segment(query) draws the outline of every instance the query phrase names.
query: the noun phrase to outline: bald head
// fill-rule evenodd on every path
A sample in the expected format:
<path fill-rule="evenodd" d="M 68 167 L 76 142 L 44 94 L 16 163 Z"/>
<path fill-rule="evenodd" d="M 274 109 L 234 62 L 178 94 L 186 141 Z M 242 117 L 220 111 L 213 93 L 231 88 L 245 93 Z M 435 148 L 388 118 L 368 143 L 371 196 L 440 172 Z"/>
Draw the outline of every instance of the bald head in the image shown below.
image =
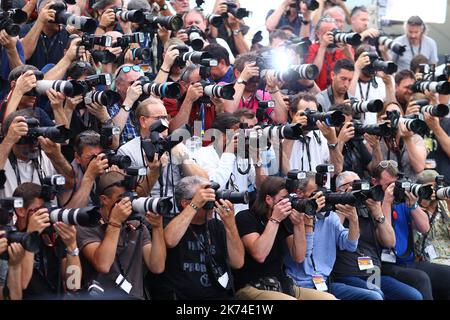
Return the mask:
<path fill-rule="evenodd" d="M 140 133 L 142 137 L 148 137 L 150 133 L 149 129 L 151 125 L 160 119 L 167 119 L 168 115 L 165 107 L 161 100 L 151 97 L 146 99 L 140 103 L 136 110 L 136 121 L 140 129 Z"/>

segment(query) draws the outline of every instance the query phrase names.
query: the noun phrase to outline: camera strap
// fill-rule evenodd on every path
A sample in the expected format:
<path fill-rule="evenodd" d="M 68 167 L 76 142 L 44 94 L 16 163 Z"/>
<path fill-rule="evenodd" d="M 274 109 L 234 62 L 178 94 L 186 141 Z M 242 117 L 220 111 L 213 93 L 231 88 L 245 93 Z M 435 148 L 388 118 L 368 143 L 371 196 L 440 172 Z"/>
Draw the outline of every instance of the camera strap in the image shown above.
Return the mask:
<path fill-rule="evenodd" d="M 442 212 L 443 208 L 439 205 L 439 201 L 438 204 L 433 214 L 429 219 L 430 228 L 428 232 L 424 234 L 423 233 L 423 238 L 421 244 L 420 251 L 420 253 L 424 258 L 425 254 L 425 247 L 426 241 L 432 229 L 434 221 L 438 214 Z M 426 210 L 427 212 L 429 211 L 427 210 Z"/>
<path fill-rule="evenodd" d="M 20 175 L 20 171 L 18 167 L 18 162 L 16 157 L 12 151 L 8 156 L 11 166 L 13 169 L 15 173 L 17 184 L 17 186 L 21 185 L 22 183 Z M 38 159 L 32 159 L 31 161 L 33 170 L 30 183 L 34 181 L 34 176 L 35 172 L 37 172 L 40 183 L 42 184 L 42 180 L 43 178 L 42 174 L 42 169 L 40 168 L 40 164 Z M 40 156 L 42 156 L 41 154 L 40 152 Z"/>
<path fill-rule="evenodd" d="M 311 137 L 307 136 L 301 136 L 299 139 L 302 144 L 302 148 L 301 167 L 301 171 L 305 171 L 304 166 L 304 160 L 305 150 L 306 148 L 306 153 L 308 161 L 309 169 L 308 171 L 312 171 L 311 158 L 310 152 L 309 147 L 310 149 L 310 144 Z"/>
<path fill-rule="evenodd" d="M 414 51 L 413 47 L 409 39 L 408 40 L 408 41 L 411 53 L 413 58 L 416 56 L 415 52 Z M 419 55 L 421 54 L 422 42 L 422 41 L 421 39 L 419 46 L 417 55 Z"/>
<path fill-rule="evenodd" d="M 367 84 L 367 88 L 365 97 L 363 94 L 362 85 L 360 80 L 358 80 L 358 84 L 360 93 L 360 97 L 361 101 L 365 101 L 368 100 L 369 96 L 370 89 L 371 87 L 371 83 L 373 82 L 369 81 Z"/>

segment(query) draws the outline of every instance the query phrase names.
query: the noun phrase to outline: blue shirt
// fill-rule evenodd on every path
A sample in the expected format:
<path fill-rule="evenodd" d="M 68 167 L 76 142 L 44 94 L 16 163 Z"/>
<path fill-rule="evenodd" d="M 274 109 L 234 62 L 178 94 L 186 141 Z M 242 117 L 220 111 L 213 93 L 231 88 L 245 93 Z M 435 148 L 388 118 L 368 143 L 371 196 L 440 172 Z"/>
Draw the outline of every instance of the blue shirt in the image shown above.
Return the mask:
<path fill-rule="evenodd" d="M 210 79 L 212 82 L 219 83 L 223 82 L 230 83 L 234 82 L 236 79 L 234 75 L 233 68 L 234 67 L 230 65 L 225 75 L 217 81 L 215 81 L 212 79 Z"/>
<path fill-rule="evenodd" d="M 281 17 L 277 26 L 276 29 L 278 29 L 284 26 L 289 26 L 293 28 L 294 32 L 294 33 L 297 37 L 300 33 L 300 29 L 302 24 L 301 21 L 303 21 L 299 18 L 298 17 L 291 22 L 284 13 Z M 266 20 L 267 20 L 270 15 L 272 15 L 275 10 L 271 9 L 273 10 L 269 10 L 268 15 L 267 13 Z"/>
<path fill-rule="evenodd" d="M 129 113 L 130 113 L 120 137 L 120 143 L 121 145 L 133 139 L 139 135 L 138 131 L 137 130 L 133 124 L 134 116 L 134 111 L 130 111 Z M 120 104 L 116 103 L 108 109 L 108 112 L 111 118 L 114 118 L 119 112 L 121 108 Z"/>
<path fill-rule="evenodd" d="M 316 220 L 314 232 L 306 234 L 307 246 L 305 259 L 303 263 L 297 264 L 288 254 L 285 259 L 286 272 L 294 281 L 299 287 L 314 288 L 314 284 L 312 280 L 313 275 L 322 275 L 325 281 L 326 281 L 332 270 L 336 259 L 336 248 L 338 246 L 342 250 L 353 252 L 357 251 L 358 240 L 353 241 L 348 239 L 349 230 L 342 225 L 338 216 L 335 212 L 331 212 L 327 218 Z"/>
<path fill-rule="evenodd" d="M 8 77 L 11 70 L 11 66 L 10 68 L 7 52 L 7 50 L 2 46 L 0 46 L 1 60 L 1 74 L 0 78 L 1 82 L 0 93 L 0 99 L 2 99 L 6 96 L 8 88 L 9 88 Z M 23 64 L 25 62 L 23 49 L 22 45 L 20 41 L 16 41 L 16 47 L 19 57 Z"/>
<path fill-rule="evenodd" d="M 395 233 L 396 241 L 395 249 L 397 256 L 397 260 L 397 264 L 404 265 L 411 264 L 414 260 L 414 249 L 407 258 L 401 259 L 398 256 L 402 256 L 406 253 L 408 245 L 409 232 L 410 232 L 409 226 L 412 222 L 411 215 L 411 211 L 405 203 L 401 203 L 394 206 L 394 210 L 396 213 L 397 219 L 395 219 L 395 213 L 392 217 L 392 221 L 393 227 Z"/>

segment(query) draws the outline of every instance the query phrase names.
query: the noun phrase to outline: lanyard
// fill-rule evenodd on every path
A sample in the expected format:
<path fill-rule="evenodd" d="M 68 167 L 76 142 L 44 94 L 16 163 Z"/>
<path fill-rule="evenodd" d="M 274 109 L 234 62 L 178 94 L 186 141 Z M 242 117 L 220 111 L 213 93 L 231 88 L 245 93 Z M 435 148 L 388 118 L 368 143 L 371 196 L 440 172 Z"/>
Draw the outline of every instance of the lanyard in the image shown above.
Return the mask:
<path fill-rule="evenodd" d="M 205 105 L 202 103 L 200 106 L 200 114 L 202 125 L 201 132 L 201 136 L 203 137 L 205 133 Z"/>
<path fill-rule="evenodd" d="M 415 51 L 414 53 L 413 47 L 409 39 L 408 40 L 408 41 L 412 55 L 413 58 L 415 55 Z M 418 56 L 421 52 L 422 41 L 420 41 L 418 52 Z"/>
<path fill-rule="evenodd" d="M 358 84 L 360 93 L 361 101 L 365 101 L 368 100 L 371 85 L 370 81 L 368 84 L 367 82 L 367 87 L 366 94 L 364 97 L 361 83 L 362 82 L 358 80 Z"/>
<path fill-rule="evenodd" d="M 46 39 L 50 39 L 50 38 L 46 36 L 41 33 L 40 36 L 40 37 L 42 40 L 42 47 L 43 47 L 46 60 L 46 64 L 50 56 L 49 50 L 52 51 L 52 49 L 56 41 L 59 41 L 59 35 L 58 37 L 59 32 L 56 34 L 55 34 L 52 40 L 51 39 L 48 47 L 47 47 L 46 43 Z"/>
<path fill-rule="evenodd" d="M 307 136 L 305 136 L 303 141 L 302 142 L 302 151 L 301 166 L 301 170 L 304 171 L 304 162 L 305 146 L 306 148 L 306 152 L 308 160 L 309 170 L 310 171 L 312 171 L 311 160 L 310 152 L 309 147 L 310 147 L 309 142 L 311 138 Z"/>

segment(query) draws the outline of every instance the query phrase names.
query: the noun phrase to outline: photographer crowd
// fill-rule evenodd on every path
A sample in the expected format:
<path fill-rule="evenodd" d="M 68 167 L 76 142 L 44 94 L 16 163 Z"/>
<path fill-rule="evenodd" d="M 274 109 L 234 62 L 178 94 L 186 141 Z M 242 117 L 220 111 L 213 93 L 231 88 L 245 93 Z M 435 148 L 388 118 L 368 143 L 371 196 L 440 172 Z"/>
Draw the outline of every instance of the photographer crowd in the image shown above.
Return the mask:
<path fill-rule="evenodd" d="M 369 24 L 369 10 L 364 6 L 349 7 L 344 0 L 285 0 L 267 13 L 265 25 L 269 33 L 268 46 L 261 45 L 261 35 L 245 23 L 253 8 L 243 8 L 238 0 L 215 0 L 211 12 L 206 11 L 205 1 L 169 0 L 2 0 L 0 14 L 0 126 L 0 299 L 11 300 L 31 299 L 272 300 L 450 300 L 450 54 L 439 67 L 437 43 L 426 34 L 427 26 L 419 16 L 410 17 L 404 24 L 404 34 L 394 39 Z"/>

